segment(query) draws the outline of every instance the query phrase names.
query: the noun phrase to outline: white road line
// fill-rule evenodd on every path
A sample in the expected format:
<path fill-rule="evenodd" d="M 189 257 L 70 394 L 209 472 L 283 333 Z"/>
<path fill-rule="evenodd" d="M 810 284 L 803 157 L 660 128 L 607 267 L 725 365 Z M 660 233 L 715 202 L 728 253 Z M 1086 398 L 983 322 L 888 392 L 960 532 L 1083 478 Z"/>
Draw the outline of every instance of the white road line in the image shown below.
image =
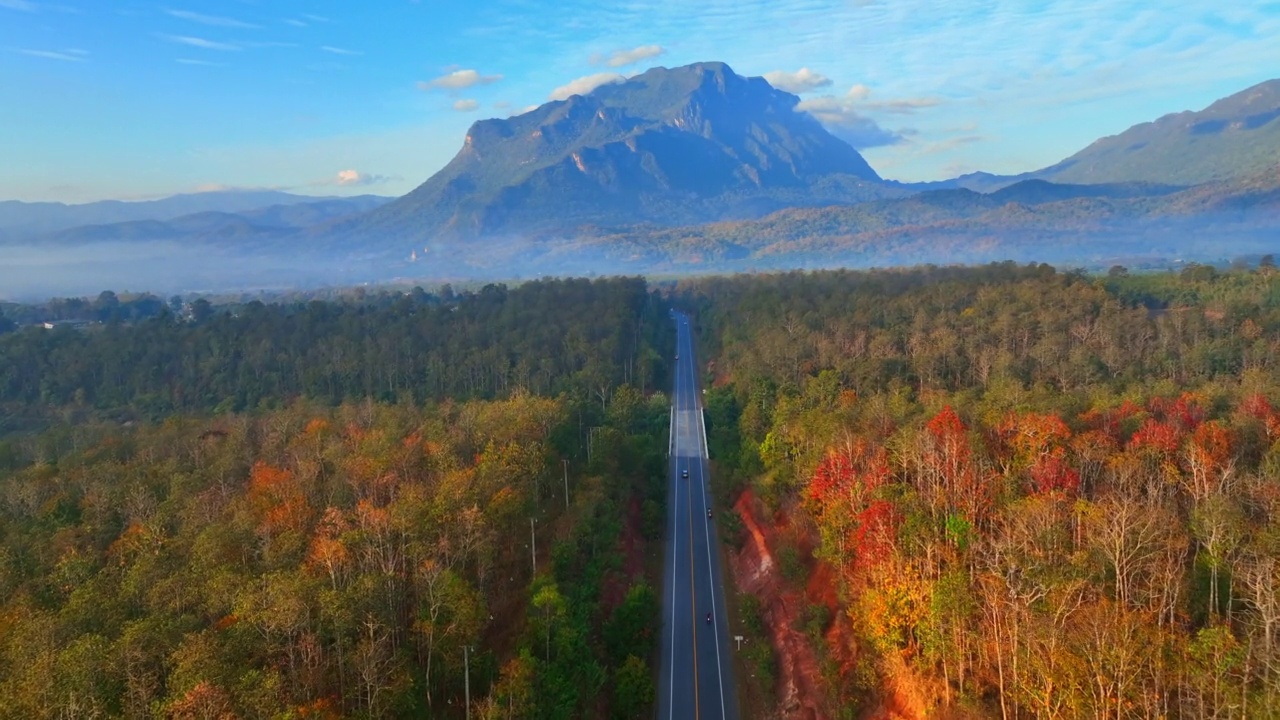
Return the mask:
<path fill-rule="evenodd" d="M 669 697 L 669 707 L 668 718 L 674 718 L 674 682 L 676 635 L 676 588 L 677 584 L 675 578 L 677 566 L 678 533 L 674 521 L 671 526 L 673 555 L 670 578 L 672 595 L 670 612 L 671 634 L 671 654 L 669 666 L 670 673 L 668 689 Z M 676 396 L 673 406 L 673 422 L 672 445 L 674 446 L 679 427 L 679 416 L 675 409 L 679 396 L 679 368 L 677 364 L 675 388 Z M 672 495 L 676 498 L 672 517 L 678 519 L 678 481 L 672 476 Z M 679 332 L 679 319 L 677 315 L 677 332 Z M 677 473 L 679 469 L 679 460 L 677 460 L 676 466 Z"/>
<path fill-rule="evenodd" d="M 720 695 L 721 716 L 723 720 L 726 716 L 722 669 L 719 649 L 720 643 L 720 627 L 724 623 L 716 623 L 714 636 L 715 642 L 717 666 L 717 672 Z M 715 595 L 716 587 L 716 580 L 713 569 L 710 549 L 712 542 L 711 528 L 709 524 L 706 529 L 707 535 L 707 540 L 706 544 L 708 567 L 707 567 L 711 590 L 711 604 L 713 616 L 716 611 Z M 706 504 L 706 492 L 705 479 L 703 473 L 703 463 L 699 461 L 698 466 L 699 481 L 703 491 L 704 507 Z M 705 429 L 703 439 L 705 443 Z"/>
<path fill-rule="evenodd" d="M 709 459 L 709 451 L 707 445 L 707 440 L 705 414 L 705 407 L 699 407 L 698 409 L 702 425 L 701 444 L 703 454 L 703 458 Z M 697 397 L 697 393 L 695 393 L 695 400 Z"/>

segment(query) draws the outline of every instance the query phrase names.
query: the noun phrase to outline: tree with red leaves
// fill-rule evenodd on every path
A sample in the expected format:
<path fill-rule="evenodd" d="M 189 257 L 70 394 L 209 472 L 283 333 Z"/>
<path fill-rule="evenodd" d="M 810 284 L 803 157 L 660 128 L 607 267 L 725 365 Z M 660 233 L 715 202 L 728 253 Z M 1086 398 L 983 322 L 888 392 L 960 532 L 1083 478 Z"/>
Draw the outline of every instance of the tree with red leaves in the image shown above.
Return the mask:
<path fill-rule="evenodd" d="M 1078 492 L 1080 485 L 1080 474 L 1065 461 L 1061 453 L 1043 456 L 1030 467 L 1030 476 L 1032 480 L 1033 488 L 1036 493 L 1044 494 L 1058 492 L 1068 495 L 1074 495 Z"/>
<path fill-rule="evenodd" d="M 925 425 L 925 430 L 921 435 L 915 477 L 918 488 L 934 519 L 939 522 L 952 512 L 960 512 L 971 525 L 978 525 L 989 512 L 991 494 L 987 479 L 978 464 L 971 447 L 966 426 L 949 404 Z"/>
<path fill-rule="evenodd" d="M 812 474 L 807 491 L 807 503 L 823 538 L 820 552 L 838 568 L 847 568 L 850 564 L 848 554 L 854 550 L 846 540 L 856 531 L 861 515 L 873 501 L 876 491 L 888 482 L 890 475 L 887 453 L 882 446 L 873 446 L 863 438 L 842 448 L 829 450 Z"/>
<path fill-rule="evenodd" d="M 867 508 L 858 514 L 852 540 L 855 567 L 864 571 L 878 566 L 888 560 L 895 548 L 897 531 L 901 518 L 894 504 L 881 499 L 869 504 Z"/>

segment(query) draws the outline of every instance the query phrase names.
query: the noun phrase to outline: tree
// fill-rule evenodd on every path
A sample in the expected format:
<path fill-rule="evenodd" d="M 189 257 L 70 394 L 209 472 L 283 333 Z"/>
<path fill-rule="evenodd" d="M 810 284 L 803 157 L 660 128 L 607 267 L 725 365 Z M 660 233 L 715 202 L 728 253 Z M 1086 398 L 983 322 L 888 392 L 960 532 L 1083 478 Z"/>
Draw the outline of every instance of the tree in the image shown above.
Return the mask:
<path fill-rule="evenodd" d="M 565 599 L 560 593 L 556 584 L 550 581 L 542 581 L 535 589 L 532 599 L 532 605 L 537 612 L 537 617 L 545 638 L 545 659 L 550 660 L 550 643 L 552 630 L 555 624 L 564 618 L 567 610 L 567 604 Z"/>
<path fill-rule="evenodd" d="M 651 671 L 645 662 L 634 655 L 629 655 L 614 675 L 613 705 L 612 710 L 614 718 L 637 718 L 646 716 L 653 702 L 655 694 Z"/>

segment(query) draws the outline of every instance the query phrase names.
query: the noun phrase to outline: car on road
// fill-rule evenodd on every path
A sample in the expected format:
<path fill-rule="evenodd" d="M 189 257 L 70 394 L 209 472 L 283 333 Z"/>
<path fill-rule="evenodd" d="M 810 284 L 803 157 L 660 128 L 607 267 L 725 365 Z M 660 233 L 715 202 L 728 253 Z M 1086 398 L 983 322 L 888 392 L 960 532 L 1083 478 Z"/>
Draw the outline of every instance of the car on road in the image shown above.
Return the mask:
<path fill-rule="evenodd" d="M 689 473 L 687 469 L 683 469 L 681 475 L 682 479 L 686 479 L 689 477 Z"/>

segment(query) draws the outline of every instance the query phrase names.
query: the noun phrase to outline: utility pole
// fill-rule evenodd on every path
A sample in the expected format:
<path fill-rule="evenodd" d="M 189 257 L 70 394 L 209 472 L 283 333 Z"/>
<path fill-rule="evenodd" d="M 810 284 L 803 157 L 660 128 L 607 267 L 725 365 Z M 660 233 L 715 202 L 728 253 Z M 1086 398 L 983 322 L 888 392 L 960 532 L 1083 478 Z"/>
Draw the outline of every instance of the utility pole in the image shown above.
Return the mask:
<path fill-rule="evenodd" d="M 469 647 L 464 644 L 464 678 L 465 688 L 466 716 L 467 720 L 470 720 L 470 704 L 469 681 Z"/>
<path fill-rule="evenodd" d="M 564 467 L 564 486 L 566 510 L 568 510 L 569 506 L 569 494 L 567 474 L 567 459 L 561 459 Z"/>
<path fill-rule="evenodd" d="M 534 530 L 535 519 L 531 518 L 530 520 L 531 530 L 531 561 L 534 575 L 536 575 L 536 536 Z"/>

